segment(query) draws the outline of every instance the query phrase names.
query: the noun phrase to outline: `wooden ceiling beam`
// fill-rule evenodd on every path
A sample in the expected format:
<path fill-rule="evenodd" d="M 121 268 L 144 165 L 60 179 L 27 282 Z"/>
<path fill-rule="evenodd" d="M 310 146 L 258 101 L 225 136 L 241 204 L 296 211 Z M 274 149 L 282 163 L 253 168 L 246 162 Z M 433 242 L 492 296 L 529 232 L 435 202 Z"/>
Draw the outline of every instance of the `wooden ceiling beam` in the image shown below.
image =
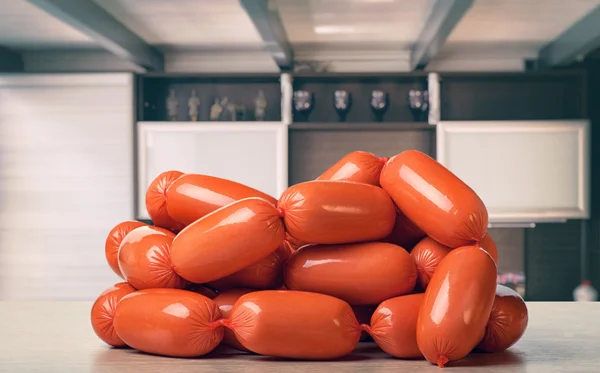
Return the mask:
<path fill-rule="evenodd" d="M 131 62 L 144 69 L 154 71 L 164 71 L 164 57 L 162 53 L 150 45 L 122 24 L 103 8 L 90 0 L 27 0 L 27 1 L 56 18 L 85 34 L 111 53 Z"/>
<path fill-rule="evenodd" d="M 474 1 L 472 0 L 436 0 L 433 5 L 428 18 L 412 50 L 411 55 L 410 66 L 411 70 L 420 69 L 424 68 L 431 59 L 437 55 L 442 48 L 446 40 L 452 31 L 471 7 Z"/>
<path fill-rule="evenodd" d="M 600 5 L 574 24 L 554 40 L 543 47 L 538 54 L 538 67 L 553 67 L 567 64 L 584 58 L 587 54 L 600 46 Z"/>
<path fill-rule="evenodd" d="M 289 71 L 293 69 L 294 58 L 293 49 L 289 41 L 278 11 L 269 0 L 240 0 L 240 3 L 250 18 L 263 40 L 266 49 L 272 56 L 276 63 L 282 71 Z"/>

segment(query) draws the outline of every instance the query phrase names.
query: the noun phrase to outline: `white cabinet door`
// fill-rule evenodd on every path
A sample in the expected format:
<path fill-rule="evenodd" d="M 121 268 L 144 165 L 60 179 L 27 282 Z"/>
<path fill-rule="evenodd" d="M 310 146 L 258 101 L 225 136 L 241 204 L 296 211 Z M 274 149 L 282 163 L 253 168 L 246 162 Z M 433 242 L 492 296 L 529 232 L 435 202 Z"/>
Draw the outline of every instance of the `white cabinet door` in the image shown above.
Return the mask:
<path fill-rule="evenodd" d="M 145 196 L 148 186 L 160 173 L 170 170 L 176 170 L 186 173 L 204 174 L 232 180 L 252 187 L 278 198 L 287 186 L 287 144 L 287 125 L 280 122 L 247 122 L 241 123 L 226 122 L 138 122 L 138 218 L 149 219 L 145 206 Z"/>
<path fill-rule="evenodd" d="M 119 222 L 133 218 L 133 76 L 128 74 L 16 74 L 12 75 L 0 75 L 0 300 L 14 299 L 41 300 L 94 300 L 102 290 L 120 280 L 105 263 L 104 244 L 109 230 Z"/>
<path fill-rule="evenodd" d="M 588 218 L 590 205 L 589 192 L 589 120 L 555 120 L 551 121 L 475 121 L 467 122 L 441 121 L 437 127 L 437 154 L 438 160 L 474 189 L 486 204 L 491 223 L 560 221 L 566 219 Z"/>

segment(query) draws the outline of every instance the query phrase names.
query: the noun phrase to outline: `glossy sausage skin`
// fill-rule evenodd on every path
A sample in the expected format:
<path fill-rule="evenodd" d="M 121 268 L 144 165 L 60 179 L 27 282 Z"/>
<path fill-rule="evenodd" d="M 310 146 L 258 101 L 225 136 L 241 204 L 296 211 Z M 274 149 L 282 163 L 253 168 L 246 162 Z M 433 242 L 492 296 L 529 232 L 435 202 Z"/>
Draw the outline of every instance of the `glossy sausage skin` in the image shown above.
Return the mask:
<path fill-rule="evenodd" d="M 167 209 L 169 216 L 179 223 L 186 226 L 214 211 L 233 202 L 250 197 L 257 197 L 265 199 L 275 205 L 277 202 L 274 198 L 264 193 L 252 188 L 236 182 L 212 176 L 197 174 L 186 174 L 176 180 L 167 191 Z"/>
<path fill-rule="evenodd" d="M 427 235 L 422 231 L 409 219 L 401 212 L 397 209 L 396 213 L 397 213 L 393 229 L 389 236 L 382 241 L 398 245 L 410 252 L 417 243 Z"/>
<path fill-rule="evenodd" d="M 380 181 L 381 185 L 390 195 L 400 210 L 424 232 L 433 239 L 447 246 L 455 248 L 479 242 L 483 237 L 487 228 L 488 220 L 488 214 L 486 208 L 481 200 L 474 191 L 451 172 L 435 160 L 423 153 L 413 150 L 409 150 L 396 155 L 387 162 L 382 171 Z"/>
<path fill-rule="evenodd" d="M 118 256 L 120 269 L 124 277 L 131 285 L 137 289 L 162 288 L 173 288 L 182 289 L 187 285 L 187 281 L 181 278 L 173 269 L 171 259 L 171 249 L 173 240 L 175 236 L 173 233 L 167 230 L 153 226 L 142 226 L 131 231 L 123 240 L 120 247 Z"/>
<path fill-rule="evenodd" d="M 278 206 L 284 215 L 286 231 L 295 238 L 302 241 L 318 244 L 336 244 L 378 240 L 388 236 L 393 228 L 395 217 L 395 206 L 385 191 L 372 185 L 349 182 L 325 181 L 310 181 L 292 186 L 283 193 L 279 201 Z"/>
<path fill-rule="evenodd" d="M 205 355 L 216 347 L 220 342 L 223 336 L 223 327 L 220 322 L 221 314 L 216 304 L 208 298 L 196 293 L 177 289 L 147 289 L 132 293 L 122 299 L 117 306 L 114 321 L 114 327 L 119 337 L 129 346 L 143 352 L 174 357 L 195 357 Z"/>
<path fill-rule="evenodd" d="M 309 246 L 296 251 L 286 266 L 285 275 L 285 283 L 289 289 L 315 292 L 330 295 L 343 300 L 352 305 L 368 305 L 377 304 L 389 298 L 409 293 L 413 290 L 417 277 L 417 270 L 414 262 L 406 250 L 396 245 L 380 242 L 337 245 L 321 245 Z"/>
<path fill-rule="evenodd" d="M 496 263 L 497 266 L 498 264 L 499 256 L 497 248 L 495 243 L 489 233 L 486 232 L 485 236 L 481 239 L 480 246 L 489 253 Z"/>
<path fill-rule="evenodd" d="M 252 265 L 230 275 L 209 283 L 210 286 L 221 291 L 236 288 L 245 288 L 265 290 L 270 289 L 276 289 L 283 284 L 283 268 L 284 262 L 287 257 L 286 249 L 280 247 L 275 251 L 259 261 L 259 262 Z"/>
<path fill-rule="evenodd" d="M 315 180 L 345 181 L 349 181 L 374 185 L 379 187 L 379 180 L 381 171 L 388 158 L 380 158 L 371 153 L 362 151 L 355 151 L 346 155 L 327 170 Z"/>
<path fill-rule="evenodd" d="M 448 362 L 464 358 L 482 340 L 490 314 L 495 295 L 497 270 L 494 262 L 489 254 L 478 246 L 467 246 L 452 250 L 439 265 L 429 283 L 419 315 L 417 326 L 417 341 L 420 350 L 428 361 L 442 367 Z"/>
<path fill-rule="evenodd" d="M 440 263 L 452 249 L 452 248 L 445 246 L 429 237 L 425 237 L 414 247 L 410 254 L 416 264 L 418 275 L 418 290 L 423 291 L 427 288 L 431 278 L 436 270 Z"/>
<path fill-rule="evenodd" d="M 424 299 L 424 294 L 411 294 L 389 299 L 381 303 L 377 308 L 371 318 L 370 327 L 370 333 L 376 343 L 382 350 L 391 355 L 398 358 L 422 358 L 423 356 L 417 344 L 416 331 L 419 311 Z"/>
<path fill-rule="evenodd" d="M 219 308 L 224 319 L 229 318 L 233 307 L 237 300 L 243 295 L 255 291 L 250 289 L 230 289 L 221 293 L 213 300 Z M 234 332 L 230 329 L 225 329 L 222 343 L 238 350 L 244 351 L 248 351 L 237 339 Z"/>
<path fill-rule="evenodd" d="M 290 248 L 294 251 L 300 248 L 309 244 L 309 243 L 302 241 L 299 240 L 293 237 L 286 232 L 285 240 Z"/>
<path fill-rule="evenodd" d="M 528 324 L 528 311 L 525 303 L 519 294 L 513 290 L 503 285 L 497 285 L 495 297 L 484 338 L 478 346 L 478 349 L 488 352 L 497 352 L 506 350 L 513 345 L 523 336 Z"/>
<path fill-rule="evenodd" d="M 108 263 L 113 272 L 122 278 L 124 278 L 120 270 L 118 263 L 118 251 L 122 241 L 127 234 L 138 227 L 146 226 L 146 224 L 138 221 L 125 221 L 115 226 L 108 234 L 105 244 L 105 256 Z"/>
<path fill-rule="evenodd" d="M 151 219 L 156 226 L 178 232 L 186 226 L 171 218 L 167 210 L 167 192 L 171 185 L 184 173 L 177 171 L 167 171 L 160 174 L 151 184 L 147 189 L 146 198 L 146 209 Z"/>
<path fill-rule="evenodd" d="M 101 340 L 109 345 L 116 347 L 123 347 L 127 345 L 116 333 L 113 326 L 115 311 L 118 302 L 125 296 L 137 290 L 124 281 L 116 284 L 103 292 L 97 299 L 93 305 L 91 311 L 91 321 L 93 329 L 96 334 Z"/>
<path fill-rule="evenodd" d="M 173 241 L 171 256 L 174 269 L 180 276 L 191 282 L 198 283 L 207 283 L 225 277 L 256 263 L 274 251 L 283 244 L 284 236 L 284 228 L 282 219 L 274 205 L 267 201 L 259 198 L 247 198 L 228 205 L 198 220 L 181 231 Z"/>
<path fill-rule="evenodd" d="M 361 330 L 350 306 L 345 302 L 336 298 L 321 294 L 295 291 L 276 291 L 267 290 L 247 294 L 238 299 L 231 313 L 230 319 L 231 327 L 235 332 L 237 338 L 244 347 L 258 354 L 283 358 L 321 360 L 338 358 L 348 354 L 355 348 L 360 338 Z"/>

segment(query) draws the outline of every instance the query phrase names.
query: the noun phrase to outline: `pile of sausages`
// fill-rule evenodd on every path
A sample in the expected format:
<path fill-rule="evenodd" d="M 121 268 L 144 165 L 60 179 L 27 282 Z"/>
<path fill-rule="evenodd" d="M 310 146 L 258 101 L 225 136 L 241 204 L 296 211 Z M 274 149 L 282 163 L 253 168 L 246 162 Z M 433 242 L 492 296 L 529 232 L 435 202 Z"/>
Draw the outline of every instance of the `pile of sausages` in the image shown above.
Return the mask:
<path fill-rule="evenodd" d="M 158 176 L 147 190 L 146 207 L 154 225 L 131 221 L 120 223 L 110 231 L 105 246 L 108 265 L 125 280 L 104 291 L 92 306 L 91 319 L 96 334 L 110 346 L 128 346 L 147 353 L 179 357 L 199 357 L 210 352 L 221 343 L 240 350 L 286 359 L 337 359 L 352 352 L 359 340 L 371 337 L 382 350 L 397 358 L 423 358 L 442 367 L 475 351 L 494 352 L 505 350 L 519 340 L 528 325 L 527 306 L 516 292 L 496 284 L 498 256 L 496 246 L 486 231 L 488 223 L 487 209 L 474 191 L 438 162 L 423 153 L 410 150 L 387 159 L 365 152 L 351 152 L 315 180 L 291 186 L 277 199 L 239 183 L 210 176 L 169 171 Z"/>

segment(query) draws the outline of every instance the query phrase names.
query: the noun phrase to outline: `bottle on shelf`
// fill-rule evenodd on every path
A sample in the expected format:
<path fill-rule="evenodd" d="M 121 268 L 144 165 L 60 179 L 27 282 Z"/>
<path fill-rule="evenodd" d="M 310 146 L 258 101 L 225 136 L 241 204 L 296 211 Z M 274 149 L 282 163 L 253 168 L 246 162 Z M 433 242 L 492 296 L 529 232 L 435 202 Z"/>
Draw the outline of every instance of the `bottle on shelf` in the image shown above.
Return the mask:
<path fill-rule="evenodd" d="M 592 285 L 590 280 L 583 280 L 580 285 L 575 288 L 573 292 L 573 296 L 575 301 L 582 302 L 592 302 L 598 300 L 598 294 L 596 290 Z"/>

